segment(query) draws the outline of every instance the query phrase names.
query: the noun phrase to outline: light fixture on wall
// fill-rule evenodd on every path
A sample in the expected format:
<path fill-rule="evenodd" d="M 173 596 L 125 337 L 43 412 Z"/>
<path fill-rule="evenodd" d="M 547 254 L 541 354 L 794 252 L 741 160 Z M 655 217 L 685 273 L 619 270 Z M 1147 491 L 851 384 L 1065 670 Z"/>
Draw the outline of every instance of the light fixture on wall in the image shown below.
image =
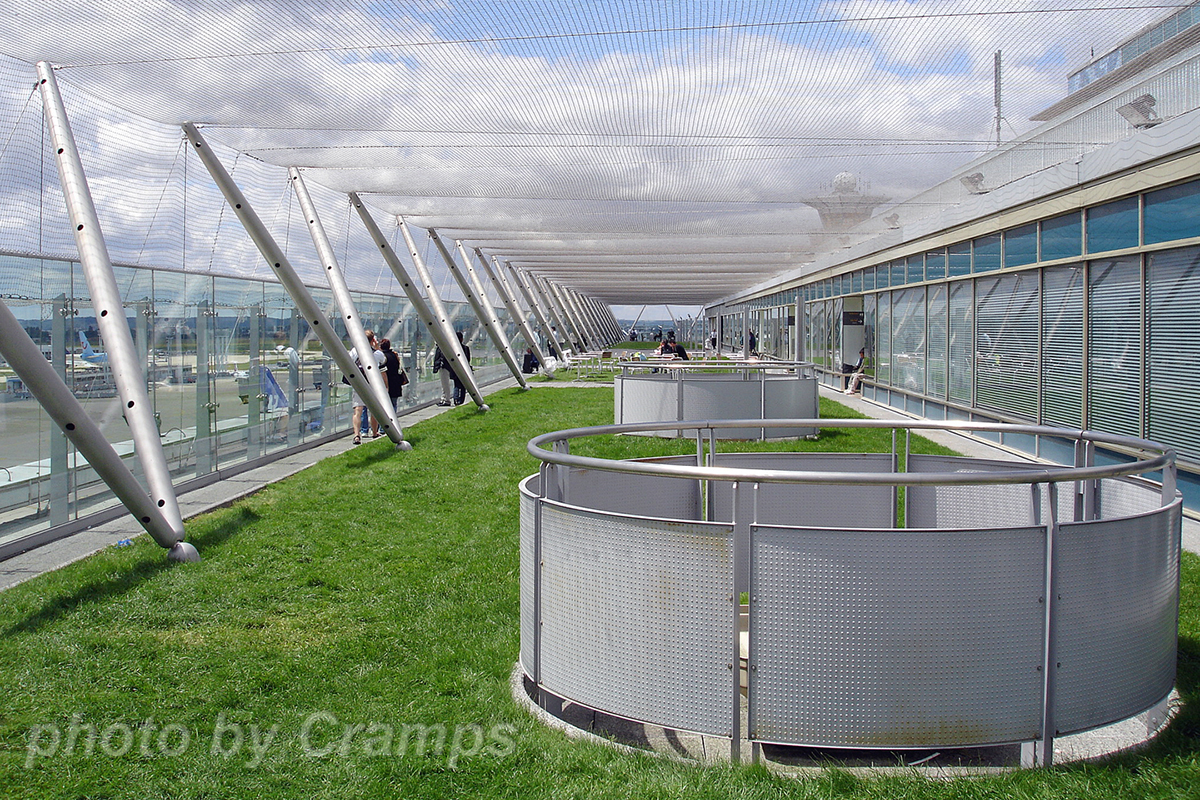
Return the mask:
<path fill-rule="evenodd" d="M 1117 108 L 1117 112 L 1128 122 L 1136 128 L 1141 129 L 1149 128 L 1158 125 L 1164 121 L 1154 109 L 1157 101 L 1153 95 L 1147 93 L 1136 98 L 1128 103 Z"/>
<path fill-rule="evenodd" d="M 899 214 L 892 214 L 884 217 L 884 221 L 889 229 L 899 229 L 900 227 Z"/>
<path fill-rule="evenodd" d="M 984 175 L 980 171 L 960 177 L 960 181 L 970 194 L 982 194 L 987 193 L 987 189 L 983 188 Z"/>

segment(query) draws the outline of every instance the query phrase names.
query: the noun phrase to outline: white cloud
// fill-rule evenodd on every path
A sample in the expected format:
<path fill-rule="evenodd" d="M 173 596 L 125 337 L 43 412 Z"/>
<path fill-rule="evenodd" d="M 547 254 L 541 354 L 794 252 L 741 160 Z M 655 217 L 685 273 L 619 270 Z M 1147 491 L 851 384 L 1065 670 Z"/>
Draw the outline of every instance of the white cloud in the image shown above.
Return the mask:
<path fill-rule="evenodd" d="M 36 11 L 20 9 L 0 21 L 0 41 L 16 57 L 67 64 L 60 75 L 88 138 L 89 173 L 119 252 L 135 261 L 150 247 L 164 258 L 247 274 L 263 274 L 242 238 L 232 245 L 216 191 L 189 177 L 187 231 L 181 221 L 183 194 L 172 194 L 175 123 L 204 121 L 209 139 L 247 151 L 238 166 L 260 212 L 284 238 L 303 233 L 289 222 L 280 173 L 253 160 L 313 167 L 312 178 L 338 191 L 360 189 L 377 208 L 409 215 L 418 223 L 467 229 L 485 247 L 490 233 L 544 229 L 547 240 L 569 242 L 577 231 L 599 239 L 637 233 L 673 242 L 679 251 L 703 252 L 711 232 L 747 232 L 747 248 L 761 249 L 768 235 L 793 237 L 778 251 L 782 270 L 803 250 L 794 239 L 815 229 L 816 215 L 798 201 L 824 191 L 835 174 L 852 170 L 883 194 L 900 199 L 932 184 L 981 153 L 993 135 L 992 53 L 1004 51 L 1005 114 L 1013 131 L 1029 130 L 1028 116 L 1064 95 L 1066 74 L 1095 47 L 1107 48 L 1161 10 L 1066 13 L 1041 2 L 986 4 L 979 0 L 863 1 L 769 5 L 654 4 L 635 19 L 621 19 L 619 5 L 544 2 L 434 2 L 406 4 L 404 16 L 368 2 L 50 2 Z M 363 256 L 358 278 L 377 284 L 381 273 L 357 231 L 354 250 Z M 159 121 L 157 128 L 112 112 L 82 94 Z M 5 186 L 0 208 L 16 209 L 29 187 Z M 335 193 L 326 194 L 331 216 L 346 210 Z M 640 27 L 647 32 L 622 35 L 581 35 Z M 0 232 L 16 224 L 6 215 Z"/>

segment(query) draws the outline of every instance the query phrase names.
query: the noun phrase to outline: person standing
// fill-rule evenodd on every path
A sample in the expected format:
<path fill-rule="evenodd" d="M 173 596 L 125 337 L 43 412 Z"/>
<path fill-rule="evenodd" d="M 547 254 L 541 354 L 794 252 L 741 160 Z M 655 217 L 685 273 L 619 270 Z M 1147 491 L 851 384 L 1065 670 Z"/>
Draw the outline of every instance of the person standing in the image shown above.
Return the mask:
<path fill-rule="evenodd" d="M 457 370 L 452 370 L 452 374 L 454 386 L 453 404 L 457 406 L 465 402 L 466 391 L 463 376 L 460 376 Z M 459 330 L 456 334 L 461 345 L 465 360 L 463 369 L 467 370 L 471 370 L 470 363 L 471 355 L 469 346 L 463 340 L 463 334 Z"/>
<path fill-rule="evenodd" d="M 368 415 L 366 405 L 362 399 L 352 387 L 352 429 L 354 433 L 354 444 L 361 444 L 361 436 L 365 434 L 369 423 L 376 436 L 378 436 L 378 421 Z M 373 350 L 370 356 L 375 360 L 377 367 L 381 368 L 384 361 L 384 355 L 376 348 L 376 339 L 373 332 L 368 328 L 365 332 Z M 362 360 L 357 352 L 357 348 L 351 348 L 349 355 L 365 378 L 365 371 L 362 366 Z"/>
<path fill-rule="evenodd" d="M 401 364 L 398 354 L 393 350 L 389 339 L 385 338 L 380 340 L 380 351 L 384 357 L 383 368 L 393 412 L 397 411 L 399 399 L 402 395 L 404 385 L 408 383 L 408 377 Z"/>
<path fill-rule="evenodd" d="M 437 406 L 448 406 L 452 404 L 453 400 L 453 392 L 451 384 L 452 376 L 452 371 L 449 365 L 449 361 L 444 355 L 439 347 L 435 349 L 432 369 L 434 373 L 439 375 L 442 391 L 442 396 L 437 402 Z"/>

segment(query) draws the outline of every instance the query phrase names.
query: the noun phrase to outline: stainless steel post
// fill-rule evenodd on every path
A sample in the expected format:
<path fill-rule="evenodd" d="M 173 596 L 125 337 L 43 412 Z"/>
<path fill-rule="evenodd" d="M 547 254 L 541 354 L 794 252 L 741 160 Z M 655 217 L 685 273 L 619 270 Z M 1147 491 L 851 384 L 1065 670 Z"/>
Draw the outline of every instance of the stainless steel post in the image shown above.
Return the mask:
<path fill-rule="evenodd" d="M 212 472 L 214 468 L 213 413 L 217 407 L 212 398 L 209 364 L 210 358 L 210 340 L 212 327 L 211 323 L 213 314 L 208 299 L 198 302 L 195 331 L 196 341 L 196 360 L 195 433 L 193 441 L 196 457 L 196 475 L 203 475 Z"/>
<path fill-rule="evenodd" d="M 741 720 L 741 658 L 740 635 L 741 595 L 747 588 L 750 525 L 752 510 L 751 485 L 741 481 L 732 483 L 733 565 L 733 583 L 731 601 L 733 612 L 733 636 L 730 669 L 732 676 L 732 692 L 730 757 L 733 764 L 739 764 L 741 760 L 742 739 Z M 747 669 L 751 665 L 748 658 Z"/>
<path fill-rule="evenodd" d="M 61 435 L 52 435 L 50 443 L 50 460 L 51 466 L 49 504 L 50 525 L 55 526 L 69 522 L 71 474 L 69 463 L 68 439 Z M 67 341 L 67 318 L 73 314 L 73 303 L 69 303 L 64 293 L 54 299 L 51 311 L 51 362 L 57 375 L 65 385 L 68 378 L 66 359 Z"/>
<path fill-rule="evenodd" d="M 248 395 L 247 424 L 247 459 L 259 458 L 263 451 L 261 420 L 265 396 L 262 383 L 261 348 L 263 325 L 265 314 L 262 303 L 252 305 L 250 311 L 249 334 L 249 359 L 247 373 L 246 391 Z"/>
<path fill-rule="evenodd" d="M 434 229 L 428 229 L 429 235 L 474 312 L 513 375 L 523 389 L 528 389 L 526 382 L 494 315 L 485 297 L 478 293 Z M 457 243 L 464 262 L 468 261 L 462 249 L 462 245 Z"/>
<path fill-rule="evenodd" d="M 422 256 L 416 245 L 407 223 L 400 217 L 399 226 L 406 243 L 415 268 L 425 289 L 428 306 L 432 312 L 435 326 L 442 331 L 438 345 L 480 410 L 488 410 L 472 373 L 464 351 L 454 331 L 453 325 Z"/>
<path fill-rule="evenodd" d="M 325 231 L 314 203 L 299 170 L 291 166 L 289 173 L 292 185 L 308 224 L 310 234 L 337 304 L 351 343 L 366 374 L 367 381 L 378 402 L 386 413 L 382 415 L 372 409 L 377 419 L 390 421 L 389 436 L 397 446 L 403 439 L 402 429 L 393 410 L 384 375 L 377 367 L 372 350 L 332 244 Z M 365 401 L 366 395 L 359 394 Z"/>
<path fill-rule="evenodd" d="M 1041 669 L 1043 673 L 1043 710 L 1041 724 L 1042 737 L 1037 744 L 1038 766 L 1049 767 L 1053 762 L 1053 743 L 1057 732 L 1055 728 L 1055 713 L 1058 664 L 1057 659 L 1057 574 L 1057 539 L 1059 528 L 1057 505 L 1057 483 L 1048 483 L 1049 518 L 1046 527 L 1044 606 L 1045 618 L 1044 654 Z"/>
<path fill-rule="evenodd" d="M 350 201 L 355 208 L 382 256 L 405 292 L 420 320 L 425 324 L 436 344 L 448 358 L 461 358 L 465 356 L 455 347 L 459 344 L 453 334 L 447 335 L 446 328 L 437 321 L 432 310 L 411 279 L 399 258 L 376 223 L 368 210 L 355 193 L 349 193 Z M 480 410 L 487 410 L 488 406 L 482 405 Z"/>
<path fill-rule="evenodd" d="M 566 356 L 561 346 L 553 332 L 553 326 L 541 305 L 540 300 L 525 281 L 523 275 L 510 262 L 506 262 L 506 266 L 511 273 L 514 282 L 532 310 L 547 340 L 548 345 L 558 358 L 565 363 Z"/>
<path fill-rule="evenodd" d="M 138 457 L 153 499 L 170 529 L 170 534 L 163 533 L 159 543 L 172 549 L 172 557 L 189 557 L 174 548 L 184 537 L 183 523 L 156 422 L 146 389 L 146 381 L 138 359 L 121 297 L 84 171 L 51 65 L 46 62 L 38 62 L 37 69 L 49 135 L 56 152 L 56 162 L 75 236 L 81 264 L 91 295 L 108 360 Z M 189 544 L 184 549 L 195 551 Z"/>
<path fill-rule="evenodd" d="M 390 438 L 401 433 L 393 430 L 389 403 L 386 408 L 381 404 L 328 320 L 297 274 L 287 258 L 222 164 L 193 123 L 184 123 L 183 129 L 199 157 L 251 238 L 319 340 L 362 399 L 381 422 L 381 428 Z M 400 449 L 411 449 L 411 445 L 401 438 L 396 445 Z"/>
<path fill-rule="evenodd" d="M 494 270 L 482 253 L 479 248 L 475 248 L 474 252 L 482 268 L 488 276 L 512 318 L 539 362 L 545 370 L 546 357 L 535 334 L 529 325 L 526 317 L 503 275 L 499 270 L 499 266 Z"/>
<path fill-rule="evenodd" d="M 45 411 L 70 441 L 87 460 L 89 465 L 157 543 L 168 550 L 168 558 L 179 561 L 195 561 L 200 559 L 194 547 L 183 541 L 182 525 L 174 525 L 164 512 L 165 505 L 149 496 L 56 372 L 7 306 L 0 299 L 0 353 L 26 385 Z"/>

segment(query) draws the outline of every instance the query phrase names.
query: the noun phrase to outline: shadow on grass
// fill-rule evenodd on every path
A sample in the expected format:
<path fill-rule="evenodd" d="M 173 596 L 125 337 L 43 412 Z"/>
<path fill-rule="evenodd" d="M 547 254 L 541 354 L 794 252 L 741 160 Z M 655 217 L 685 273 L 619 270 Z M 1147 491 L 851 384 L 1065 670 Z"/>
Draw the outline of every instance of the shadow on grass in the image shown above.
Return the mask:
<path fill-rule="evenodd" d="M 1117 754 L 1101 761 L 1110 767 L 1120 769 L 1136 775 L 1154 763 L 1172 759 L 1193 760 L 1200 752 L 1200 705 L 1196 699 L 1200 686 L 1200 640 L 1189 636 L 1180 636 L 1178 641 L 1176 689 L 1180 698 L 1180 705 L 1169 725 L 1148 746 Z M 1055 768 L 1070 771 L 1081 771 L 1090 768 L 1087 762 L 1060 765 Z"/>
<path fill-rule="evenodd" d="M 1160 740 L 1161 745 L 1173 752 L 1192 754 L 1200 753 L 1200 703 L 1197 703 L 1197 695 L 1200 691 L 1200 639 L 1190 636 L 1180 635 L 1178 643 L 1176 687 L 1183 704 L 1181 708 Z"/>
<path fill-rule="evenodd" d="M 155 549 L 155 557 L 145 558 L 129 567 L 126 571 L 102 580 L 94 580 L 65 595 L 49 597 L 41 607 L 3 632 L 5 636 L 34 632 L 66 615 L 81 605 L 102 601 L 110 597 L 117 596 L 169 569 L 186 566 L 167 560 L 165 551 Z M 227 518 L 196 536 L 187 538 L 203 554 L 221 544 L 247 525 L 258 520 L 260 516 L 249 508 L 238 506 L 230 511 Z"/>

